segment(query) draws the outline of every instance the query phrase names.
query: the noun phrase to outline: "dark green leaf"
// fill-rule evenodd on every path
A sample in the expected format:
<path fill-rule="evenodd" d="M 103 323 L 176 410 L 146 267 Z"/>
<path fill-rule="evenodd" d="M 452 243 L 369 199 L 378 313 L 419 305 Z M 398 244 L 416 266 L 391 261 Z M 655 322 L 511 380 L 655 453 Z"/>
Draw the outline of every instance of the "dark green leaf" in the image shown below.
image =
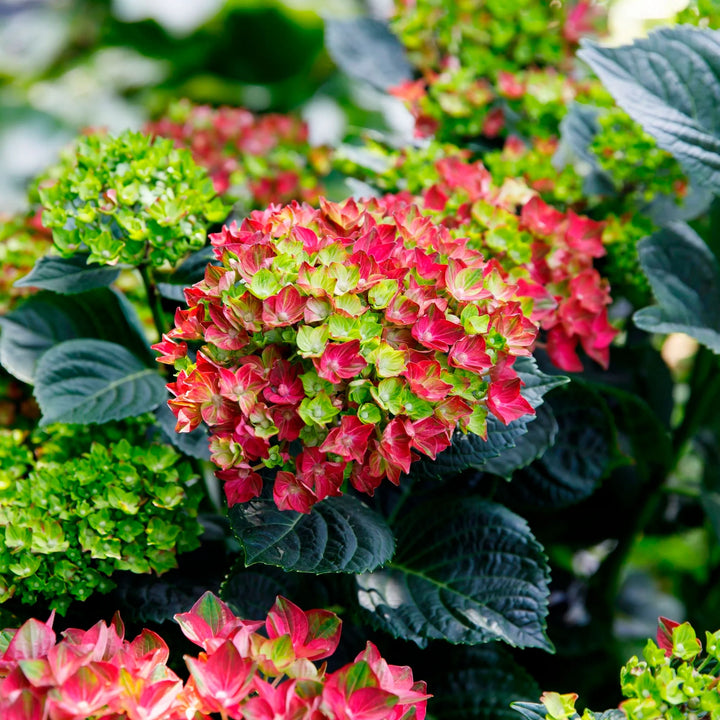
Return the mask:
<path fill-rule="evenodd" d="M 25 276 L 14 284 L 18 287 L 34 287 L 49 290 L 63 294 L 75 294 L 94 289 L 108 286 L 113 283 L 119 274 L 120 269 L 116 267 L 93 264 L 87 265 L 88 254 L 77 254 L 67 258 L 47 256 L 39 259 L 29 274 Z"/>
<path fill-rule="evenodd" d="M 287 573 L 277 568 L 268 566 L 258 566 L 250 569 L 242 568 L 235 568 L 229 575 L 221 587 L 220 595 L 233 609 L 239 617 L 252 619 L 265 617 L 272 606 L 277 596 L 292 597 L 295 603 L 301 584 L 305 581 L 302 575 L 291 573 Z"/>
<path fill-rule="evenodd" d="M 514 367 L 524 384 L 522 394 L 533 408 L 537 409 L 543 402 L 544 395 L 554 388 L 562 386 L 569 382 L 569 378 L 561 375 L 549 375 L 540 371 L 534 358 L 530 357 L 519 357 L 515 362 Z"/>
<path fill-rule="evenodd" d="M 463 667 L 457 667 L 457 662 L 450 668 L 442 668 L 436 679 L 428 679 L 434 696 L 430 706 L 434 715 L 444 720 L 520 720 L 510 706 L 514 701 L 529 700 L 539 697 L 541 691 L 535 682 L 521 666 L 517 664 L 508 651 L 501 646 L 494 644 L 472 648 L 472 654 L 464 660 Z"/>
<path fill-rule="evenodd" d="M 138 357 L 147 358 L 147 363 L 153 363 L 153 357 L 133 309 L 121 294 L 106 288 L 99 288 L 75 295 L 60 295 L 47 291 L 43 291 L 31 297 L 16 310 L 0 318 L 0 363 L 13 375 L 24 382 L 33 383 L 38 359 L 51 347 L 63 341 L 78 338 L 91 338 L 121 342 Z"/>
<path fill-rule="evenodd" d="M 657 29 L 646 38 L 637 40 L 631 46 L 605 47 L 586 41 L 578 56 L 590 65 L 620 106 L 654 138 L 660 147 L 672 153 L 683 166 L 689 177 L 702 187 L 720 193 L 720 115 L 717 111 L 720 103 L 720 32 L 684 26 Z"/>
<path fill-rule="evenodd" d="M 384 564 L 392 557 L 394 546 L 392 533 L 383 518 L 354 497 L 346 496 L 326 498 L 315 506 L 309 514 L 278 510 L 273 501 L 268 499 L 258 499 L 247 503 L 235 505 L 230 511 L 231 526 L 245 553 L 246 564 L 263 563 L 298 572 L 324 573 L 335 572 L 361 573 L 374 569 Z"/>
<path fill-rule="evenodd" d="M 404 47 L 396 36 L 391 32 L 386 23 L 367 17 L 358 17 L 350 19 L 327 19 L 325 23 L 325 33 L 326 47 L 329 55 L 340 69 L 352 77 L 369 82 L 383 90 L 400 84 L 413 78 L 412 68 L 407 59 Z"/>
<path fill-rule="evenodd" d="M 545 633 L 548 594 L 549 570 L 541 547 L 533 536 L 524 520 L 501 505 L 476 497 L 464 497 L 460 509 L 455 499 L 427 502 L 402 518 L 398 525 L 396 557 L 386 569 L 362 575 L 357 578 L 360 604 L 373 615 L 374 621 L 393 636 L 411 640 L 422 646 L 430 639 L 443 639 L 453 643 L 476 644 L 500 640 L 515 646 L 553 649 Z"/>
<path fill-rule="evenodd" d="M 558 432 L 554 443 L 539 460 L 515 475 L 510 485 L 499 489 L 501 501 L 532 507 L 560 507 L 576 503 L 590 496 L 614 464 L 615 433 L 612 418 L 603 399 L 597 393 L 578 383 L 573 383 L 553 394 L 552 407 L 558 426 Z"/>
<path fill-rule="evenodd" d="M 547 713 L 545 706 L 541 703 L 529 702 L 513 702 L 511 706 L 513 710 L 517 711 L 519 713 L 527 720 L 545 720 Z"/>
<path fill-rule="evenodd" d="M 206 266 L 215 259 L 212 246 L 206 246 L 188 257 L 165 282 L 158 282 L 157 287 L 160 296 L 179 302 L 185 302 L 184 289 L 204 279 Z"/>
<path fill-rule="evenodd" d="M 641 264 L 649 280 L 658 305 L 638 310 L 633 318 L 637 326 L 646 331 L 660 333 L 683 332 L 693 337 L 716 353 L 720 353 L 720 268 L 716 259 L 701 238 L 687 225 L 675 223 L 638 243 L 638 251 Z"/>
<path fill-rule="evenodd" d="M 505 425 L 490 414 L 487 421 L 487 441 L 474 434 L 464 434 L 458 431 L 454 434 L 452 446 L 438 455 L 436 460 L 422 459 L 412 465 L 411 474 L 414 479 L 440 479 L 453 476 L 469 469 L 484 469 L 485 463 L 518 446 L 535 416 L 527 415 Z M 544 395 L 554 388 L 562 385 L 569 380 L 563 376 L 553 376 L 542 373 L 533 358 L 518 358 L 514 366 L 525 385 L 521 393 L 535 409 L 542 404 Z M 532 444 L 515 455 L 522 464 L 527 453 L 533 454 Z M 511 472 L 510 461 L 504 467 L 504 473 Z"/>
<path fill-rule="evenodd" d="M 526 433 L 517 439 L 515 448 L 510 448 L 501 453 L 498 457 L 489 459 L 482 467 L 483 471 L 509 480 L 514 472 L 525 467 L 542 456 L 552 446 L 555 441 L 558 430 L 558 425 L 551 408 L 547 404 L 538 408 L 535 420 L 528 424 Z"/>
<path fill-rule="evenodd" d="M 166 400 L 165 382 L 158 372 L 144 363 L 122 346 L 102 340 L 88 339 L 67 340 L 53 347 L 39 359 L 36 375 L 35 395 L 42 412 L 41 426 L 56 422 L 89 424 L 101 423 L 138 415 L 153 410 Z"/>
<path fill-rule="evenodd" d="M 202 594 L 209 589 L 207 582 L 182 576 L 180 571 L 174 570 L 160 578 L 144 576 L 131 573 L 120 573 L 113 576 L 119 578 L 118 586 L 114 593 L 122 602 L 124 619 L 132 618 L 135 622 L 146 623 L 160 623 L 172 620 L 175 614 L 188 611 Z"/>
<path fill-rule="evenodd" d="M 202 425 L 189 433 L 175 433 L 176 418 L 164 401 L 155 411 L 157 422 L 168 441 L 186 455 L 203 460 L 210 460 L 210 453 L 208 443 L 209 439 L 207 429 Z"/>

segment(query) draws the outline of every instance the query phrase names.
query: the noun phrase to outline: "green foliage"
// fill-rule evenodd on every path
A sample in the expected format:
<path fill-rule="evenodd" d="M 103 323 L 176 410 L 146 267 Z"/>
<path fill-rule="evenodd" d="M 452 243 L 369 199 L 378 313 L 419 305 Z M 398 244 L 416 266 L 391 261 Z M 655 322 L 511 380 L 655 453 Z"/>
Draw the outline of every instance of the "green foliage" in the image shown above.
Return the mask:
<path fill-rule="evenodd" d="M 547 564 L 541 548 L 522 519 L 502 506 L 477 497 L 463 498 L 463 512 L 458 514 L 454 501 L 426 503 L 400 518 L 397 529 L 397 554 L 384 570 L 358 576 L 359 598 L 361 606 L 371 613 L 372 621 L 394 636 L 414 641 L 422 647 L 431 639 L 443 639 L 452 643 L 477 644 L 499 639 L 513 646 L 553 649 L 545 631 L 549 577 Z"/>
<path fill-rule="evenodd" d="M 55 246 L 66 258 L 78 252 L 89 252 L 88 262 L 109 265 L 127 263 L 132 265 L 176 263 L 190 251 L 199 249 L 205 242 L 206 224 L 223 220 L 227 213 L 222 203 L 215 195 L 212 183 L 204 170 L 197 166 L 188 151 L 175 149 L 171 140 L 157 138 L 153 139 L 140 133 L 126 132 L 118 136 L 87 135 L 64 155 L 62 163 L 50 172 L 48 179 L 41 181 L 38 191 L 44 208 L 43 223 L 52 230 Z"/>
<path fill-rule="evenodd" d="M 14 596 L 24 603 L 35 603 L 40 597 L 63 613 L 74 599 L 84 600 L 94 592 L 107 592 L 115 585 L 109 576 L 120 569 L 137 573 L 164 572 L 176 566 L 176 554 L 196 548 L 201 528 L 197 520 L 197 509 L 202 495 L 190 465 L 174 450 L 166 445 L 141 443 L 135 446 L 125 438 L 105 444 L 89 441 L 90 432 L 60 425 L 29 438 L 18 430 L 0 432 L 0 526 L 5 537 L 0 550 L 0 585 L 3 602 Z"/>
<path fill-rule="evenodd" d="M 716 353 L 720 353 L 720 321 L 717 314 L 717 308 L 720 301 L 720 268 L 715 257 L 699 236 L 686 225 L 676 224 L 658 232 L 643 241 L 639 247 L 641 262 L 659 304 L 639 311 L 634 316 L 635 323 L 644 330 L 657 333 L 683 332 L 693 337 Z"/>
<path fill-rule="evenodd" d="M 346 20 L 329 18 L 325 23 L 326 43 L 327 51 L 340 69 L 350 75 L 369 82 L 385 90 L 411 78 L 412 70 L 405 56 L 405 50 L 385 24 L 372 18 L 359 17 Z"/>
<path fill-rule="evenodd" d="M 660 147 L 672 153 L 693 181 L 716 192 L 720 189 L 720 121 L 716 111 L 720 89 L 716 80 L 720 69 L 720 32 L 685 27 L 659 29 L 630 46 L 611 48 L 589 44 L 578 54 L 595 71 L 621 107 L 655 139 Z"/>
<path fill-rule="evenodd" d="M 138 357 L 150 360 L 151 356 L 144 333 L 134 309 L 122 294 L 106 287 L 72 295 L 58 295 L 45 290 L 27 299 L 21 306 L 0 318 L 0 361 L 5 369 L 24 382 L 33 383 L 38 362 L 45 352 L 57 344 L 67 340 L 83 338 L 111 341 L 122 338 L 126 348 Z"/>
<path fill-rule="evenodd" d="M 596 159 L 599 166 L 611 179 L 617 192 L 627 188 L 628 200 L 640 204 L 650 203 L 659 194 L 669 194 L 682 188 L 686 183 L 686 179 L 678 163 L 670 153 L 658 147 L 653 137 L 647 133 L 623 111 L 618 108 L 613 108 L 601 113 L 597 116 L 599 130 L 592 139 L 589 149 Z"/>
<path fill-rule="evenodd" d="M 75 423 L 100 423 L 122 419 L 154 410 L 166 399 L 165 383 L 154 367 L 149 367 L 136 356 L 120 345 L 102 340 L 76 339 L 59 343 L 46 352 L 38 362 L 35 384 L 35 393 L 43 415 L 41 424 L 45 425 L 56 422 Z"/>
<path fill-rule="evenodd" d="M 290 571 L 319 573 L 340 572 L 360 573 L 373 570 L 389 561 L 394 551 L 394 538 L 383 518 L 353 496 L 329 497 L 317 505 L 310 514 L 279 510 L 271 499 L 257 499 L 245 504 L 235 505 L 230 511 L 230 519 L 233 530 L 243 549 L 247 565 L 260 563 L 277 566 Z"/>
<path fill-rule="evenodd" d="M 534 698 L 539 695 L 536 683 L 505 648 L 495 643 L 474 648 L 462 653 L 455 651 L 456 659 L 446 668 L 442 678 L 432 684 L 435 698 L 430 707 L 434 716 L 446 720 L 462 720 L 468 718 L 479 720 L 517 720 L 517 716 L 510 706 L 512 702 Z"/>
<path fill-rule="evenodd" d="M 111 266 L 105 267 L 88 267 L 89 256 L 79 253 L 66 258 L 61 258 L 49 256 L 39 258 L 32 270 L 25 276 L 15 283 L 15 287 L 31 287 L 49 290 L 63 294 L 74 294 L 111 285 L 118 277 L 120 270 Z"/>
<path fill-rule="evenodd" d="M 714 633 L 706 632 L 703 643 L 689 622 L 679 623 L 660 617 L 657 642 L 648 639 L 640 659 L 634 655 L 620 670 L 621 691 L 624 698 L 619 710 L 610 710 L 601 714 L 585 709 L 581 720 L 621 719 L 634 720 L 679 720 L 703 717 L 716 718 L 720 713 L 720 699 L 717 688 L 720 665 L 720 630 Z M 578 695 L 547 692 L 542 695 L 542 706 L 519 703 L 513 707 L 529 720 L 544 718 L 548 720 L 576 720 L 580 717 L 575 709 Z"/>

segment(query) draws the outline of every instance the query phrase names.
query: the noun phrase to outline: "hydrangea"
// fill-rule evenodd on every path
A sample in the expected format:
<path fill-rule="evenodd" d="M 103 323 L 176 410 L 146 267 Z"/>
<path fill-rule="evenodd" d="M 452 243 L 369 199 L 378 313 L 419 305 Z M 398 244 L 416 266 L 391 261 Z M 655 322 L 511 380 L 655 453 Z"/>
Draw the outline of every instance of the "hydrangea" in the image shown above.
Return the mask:
<path fill-rule="evenodd" d="M 533 138 L 532 142 L 526 144 L 518 137 L 513 135 L 508 138 L 502 149 L 483 155 L 483 162 L 491 172 L 494 180 L 499 183 L 507 179 L 521 179 L 547 202 L 566 207 L 583 202 L 584 198 L 582 179 L 572 165 L 566 165 L 560 169 L 556 168 L 553 162 L 559 144 L 557 138 Z"/>
<path fill-rule="evenodd" d="M 511 71 L 530 66 L 560 66 L 575 49 L 580 37 L 594 31 L 600 19 L 598 8 L 586 1 L 571 3 L 541 3 L 529 0 L 396 0 L 392 28 L 406 46 L 411 61 L 422 71 L 437 70 L 447 57 L 456 58 L 463 67 L 473 68 L 476 75 L 489 77 L 500 71 Z"/>
<path fill-rule="evenodd" d="M 519 282 L 524 292 L 535 299 L 530 317 L 546 331 L 547 349 L 551 359 L 560 369 L 577 372 L 583 368 L 577 352 L 578 345 L 594 360 L 606 367 L 609 360 L 609 346 L 617 332 L 608 322 L 607 307 L 610 303 L 609 284 L 594 267 L 595 260 L 604 256 L 603 224 L 572 212 L 561 212 L 545 202 L 524 183 L 513 178 L 496 187 L 490 174 L 481 162 L 469 162 L 469 153 L 450 146 L 431 145 L 419 150 L 408 148 L 398 153 L 385 153 L 389 168 L 376 174 L 367 171 L 368 178 L 386 190 L 395 185 L 407 187 L 399 196 L 406 202 L 415 202 L 423 214 L 447 227 L 454 238 L 468 238 L 470 248 L 488 258 L 492 258 Z"/>
<path fill-rule="evenodd" d="M 391 91 L 405 101 L 416 120 L 416 134 L 420 137 L 434 136 L 443 140 L 484 136 L 493 138 L 508 131 L 545 136 L 555 134 L 569 102 L 599 91 L 600 83 L 579 81 L 568 76 L 580 37 L 597 31 L 600 17 L 598 8 L 589 2 L 567 3 L 538 3 L 533 0 L 463 0 L 459 2 L 444 0 L 398 0 L 392 25 L 421 74 L 421 79 L 405 83 Z"/>
<path fill-rule="evenodd" d="M 265 207 L 271 202 L 288 202 L 294 199 L 315 203 L 322 192 L 319 176 L 328 173 L 326 151 L 322 148 L 311 148 L 308 142 L 308 128 L 300 118 L 291 115 L 269 114 L 257 116 L 243 108 L 195 106 L 184 100 L 172 106 L 166 116 L 148 125 L 145 130 L 151 134 L 172 139 L 176 147 L 190 149 L 196 162 L 207 169 L 218 194 L 239 197 L 252 207 Z"/>
<path fill-rule="evenodd" d="M 620 108 L 615 107 L 599 113 L 597 120 L 599 130 L 593 137 L 589 150 L 597 159 L 598 164 L 611 180 L 617 192 L 630 194 L 629 201 L 642 206 L 652 201 L 658 195 L 672 195 L 677 199 L 684 197 L 689 182 L 677 160 L 668 152 L 659 148 L 654 138 L 648 134 Z"/>
<path fill-rule="evenodd" d="M 110 444 L 87 443 L 81 456 L 70 455 L 80 444 L 79 436 L 65 442 L 74 425 L 29 439 L 21 430 L 0 430 L 0 532 L 4 536 L 0 556 L 0 603 L 13 596 L 28 604 L 43 598 L 63 613 L 74 598 L 84 600 L 95 591 L 106 592 L 115 586 L 109 576 L 118 569 L 140 573 L 163 572 L 176 566 L 176 554 L 196 548 L 201 530 L 196 514 L 202 493 L 191 468 L 171 446 L 143 443 L 135 447 L 126 438 Z"/>
<path fill-rule="evenodd" d="M 107 720 L 123 718 L 130 720 L 208 720 L 219 715 L 226 720 L 272 720 L 279 718 L 382 720 L 425 719 L 427 698 L 425 682 L 415 681 L 410 667 L 388 664 L 371 641 L 353 661 L 332 672 L 314 663 L 332 655 L 338 646 L 342 623 L 334 613 L 320 609 L 304 611 L 288 600 L 279 596 L 264 621 L 239 619 L 226 604 L 208 592 L 187 612 L 175 616 L 187 638 L 204 650 L 197 656 L 184 656 L 191 677 L 184 682 L 168 665 L 171 650 L 162 638 L 146 628 L 132 640 L 125 639 L 125 629 L 118 613 L 109 625 L 101 621 L 88 630 L 73 628 L 64 631 L 59 641 L 53 629 L 53 615 L 46 623 L 32 618 L 19 628 L 0 631 L 0 711 L 6 720 Z"/>
<path fill-rule="evenodd" d="M 89 252 L 88 262 L 111 265 L 119 263 L 160 266 L 166 263 L 175 264 L 190 251 L 200 249 L 205 244 L 207 224 L 224 220 L 228 212 L 215 193 L 212 183 L 205 170 L 197 165 L 188 151 L 175 148 L 171 140 L 127 131 L 116 137 L 96 133 L 83 137 L 65 154 L 61 163 L 39 184 L 38 193 L 44 209 L 41 222 L 52 231 L 55 247 L 65 257 L 80 251 Z"/>
<path fill-rule="evenodd" d="M 534 410 L 519 392 L 522 384 L 512 366 L 517 356 L 529 355 L 538 330 L 525 314 L 532 300 L 496 260 L 486 261 L 467 239 L 421 215 L 413 203 L 391 196 L 381 200 L 336 204 L 321 200 L 320 210 L 296 203 L 253 213 L 238 227 L 234 224 L 212 237 L 218 264 L 208 265 L 204 280 L 186 291 L 189 310 L 178 310 L 174 329 L 156 346 L 162 362 L 176 365 L 177 381 L 169 385 L 179 433 L 189 431 L 204 422 L 212 430 L 211 451 L 231 505 L 257 496 L 263 487 L 259 469 L 275 468 L 274 498 L 279 508 L 305 512 L 325 497 L 339 494 L 346 479 L 357 489 L 371 494 L 386 476 L 395 484 L 421 454 L 433 458 L 450 444 L 455 427 L 484 436 L 488 411 L 505 423 Z M 302 451 L 293 453 L 293 442 L 300 439 Z"/>

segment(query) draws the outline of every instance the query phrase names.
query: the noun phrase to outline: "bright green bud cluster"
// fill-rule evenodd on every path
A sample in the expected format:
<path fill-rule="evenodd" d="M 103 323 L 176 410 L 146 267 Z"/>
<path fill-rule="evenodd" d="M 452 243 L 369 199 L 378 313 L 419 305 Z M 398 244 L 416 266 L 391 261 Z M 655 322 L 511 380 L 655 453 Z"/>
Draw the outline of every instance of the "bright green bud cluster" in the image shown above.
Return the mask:
<path fill-rule="evenodd" d="M 38 460 L 42 447 L 34 453 L 20 431 L 1 431 L 0 436 L 0 534 L 4 537 L 0 549 L 0 602 L 15 597 L 26 603 L 33 603 L 44 597 L 54 609 L 64 613 L 73 598 L 84 600 L 96 591 L 106 592 L 115 587 L 110 577 L 114 571 L 123 570 L 137 573 L 164 572 L 176 566 L 176 554 L 197 548 L 201 527 L 196 517 L 202 493 L 191 468 L 172 447 L 159 444 L 133 445 L 125 439 L 106 445 L 94 442 L 82 456 L 62 460 L 63 443 L 60 437 L 46 448 L 45 456 Z"/>
<path fill-rule="evenodd" d="M 623 216 L 610 215 L 605 219 L 606 224 L 603 238 L 607 252 L 605 260 L 605 273 L 618 296 L 623 295 L 636 307 L 643 307 L 651 302 L 652 296 L 650 285 L 640 266 L 637 243 L 657 230 L 655 224 L 646 216 L 635 213 Z"/>
<path fill-rule="evenodd" d="M 42 217 L 44 225 L 52 230 L 54 244 L 64 257 L 79 251 L 89 251 L 89 262 L 111 265 L 118 263 L 162 265 L 166 263 L 175 264 L 189 252 L 203 246 L 206 238 L 205 231 L 209 223 L 225 220 L 227 210 L 215 193 L 212 182 L 204 169 L 197 165 L 188 151 L 175 148 L 171 140 L 127 131 L 116 137 L 98 134 L 83 137 L 64 156 L 61 163 L 39 184 L 39 195 L 45 211 Z"/>
<path fill-rule="evenodd" d="M 633 656 L 620 671 L 621 694 L 626 698 L 618 708 L 601 714 L 585 710 L 581 718 L 575 709 L 577 695 L 545 692 L 541 698 L 542 705 L 535 706 L 539 716 L 544 709 L 546 720 L 614 720 L 618 719 L 637 720 L 697 720 L 701 718 L 716 720 L 720 717 L 720 695 L 718 691 L 718 679 L 720 672 L 720 631 L 705 633 L 705 648 L 689 622 L 679 624 L 661 617 L 657 643 L 649 639 L 643 651 L 643 659 Z"/>
<path fill-rule="evenodd" d="M 683 197 L 686 188 L 687 180 L 680 166 L 671 154 L 659 148 L 654 139 L 648 134 L 623 111 L 618 108 L 613 108 L 599 115 L 597 119 L 600 130 L 594 137 L 589 149 L 596 156 L 598 164 L 610 177 L 616 190 L 635 195 L 639 203 L 649 203 L 659 194 Z"/>
<path fill-rule="evenodd" d="M 700 641 L 688 622 L 672 628 L 672 648 L 665 651 L 649 640 L 643 653 L 643 661 L 634 656 L 621 670 L 621 683 L 623 695 L 628 699 L 620 705 L 629 720 L 647 720 L 666 718 L 677 720 L 694 717 L 720 718 L 720 696 L 717 689 L 720 651 L 720 631 L 713 634 L 706 633 L 706 647 L 704 652 Z"/>
<path fill-rule="evenodd" d="M 567 44 L 562 36 L 566 12 L 562 3 L 539 3 L 534 0 L 414 0 L 398 0 L 396 15 L 392 22 L 392 28 L 406 47 L 411 61 L 422 70 L 436 70 L 446 56 L 457 57 L 463 67 L 472 67 L 477 75 L 491 76 L 500 70 L 511 71 L 531 65 L 559 65 L 565 54 Z"/>

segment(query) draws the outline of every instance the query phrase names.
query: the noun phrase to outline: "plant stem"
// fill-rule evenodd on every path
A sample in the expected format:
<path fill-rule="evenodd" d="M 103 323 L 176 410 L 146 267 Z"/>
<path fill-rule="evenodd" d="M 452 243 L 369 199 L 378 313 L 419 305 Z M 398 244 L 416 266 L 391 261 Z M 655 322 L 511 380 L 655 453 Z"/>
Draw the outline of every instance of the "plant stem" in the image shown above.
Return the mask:
<path fill-rule="evenodd" d="M 148 265 L 142 264 L 138 266 L 146 292 L 147 300 L 151 310 L 155 327 L 158 333 L 158 339 L 162 341 L 162 336 L 167 332 L 169 328 L 166 322 L 161 300 L 150 272 Z"/>

